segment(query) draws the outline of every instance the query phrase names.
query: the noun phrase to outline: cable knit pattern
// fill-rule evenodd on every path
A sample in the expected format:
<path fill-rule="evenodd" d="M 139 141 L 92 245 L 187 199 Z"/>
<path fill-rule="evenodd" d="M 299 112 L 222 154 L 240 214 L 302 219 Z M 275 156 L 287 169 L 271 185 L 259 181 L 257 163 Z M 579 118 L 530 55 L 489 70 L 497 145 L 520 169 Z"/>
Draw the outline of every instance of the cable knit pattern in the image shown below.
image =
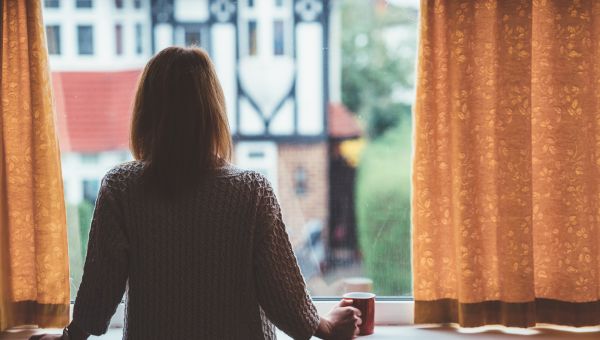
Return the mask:
<path fill-rule="evenodd" d="M 83 278 L 74 307 L 74 323 L 95 336 L 106 332 L 110 319 L 128 286 L 124 339 L 276 339 L 273 324 L 295 339 L 308 339 L 314 334 L 320 320 L 308 294 L 289 241 L 278 203 L 270 184 L 262 175 L 230 166 L 221 168 L 194 193 L 174 200 L 164 200 L 148 193 L 139 180 L 143 167 L 141 162 L 134 161 L 119 166 L 107 173 L 103 180 L 95 208 Z"/>

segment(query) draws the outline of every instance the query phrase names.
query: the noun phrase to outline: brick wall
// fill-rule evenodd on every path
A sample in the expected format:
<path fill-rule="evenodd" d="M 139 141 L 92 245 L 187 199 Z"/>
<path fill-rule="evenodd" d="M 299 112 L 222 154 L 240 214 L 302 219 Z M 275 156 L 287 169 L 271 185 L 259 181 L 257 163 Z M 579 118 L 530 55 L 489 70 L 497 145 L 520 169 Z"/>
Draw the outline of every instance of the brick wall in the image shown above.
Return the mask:
<path fill-rule="evenodd" d="M 304 226 L 314 220 L 318 220 L 322 223 L 323 229 L 327 229 L 329 213 L 328 204 L 328 146 L 327 142 L 306 144 L 278 144 L 278 197 L 282 209 L 282 213 L 293 245 L 295 246 L 306 238 L 306 230 Z M 302 194 L 296 194 L 294 173 L 298 167 L 303 167 L 306 174 L 306 191 Z"/>

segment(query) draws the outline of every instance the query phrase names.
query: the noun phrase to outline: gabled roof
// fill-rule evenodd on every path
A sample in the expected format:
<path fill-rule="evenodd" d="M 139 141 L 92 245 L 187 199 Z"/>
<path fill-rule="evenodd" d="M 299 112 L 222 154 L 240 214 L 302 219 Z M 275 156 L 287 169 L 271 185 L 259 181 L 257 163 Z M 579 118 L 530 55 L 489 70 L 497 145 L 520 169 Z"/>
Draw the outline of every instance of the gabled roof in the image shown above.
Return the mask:
<path fill-rule="evenodd" d="M 114 72 L 52 72 L 52 79 L 53 89 L 56 107 L 59 142 L 63 151 L 86 153 L 93 153 L 101 151 L 127 149 L 131 112 L 137 80 L 142 70 L 130 70 Z"/>
<path fill-rule="evenodd" d="M 53 89 L 56 107 L 58 132 L 61 150 L 70 152 L 89 153 L 112 150 L 124 150 L 128 148 L 131 111 L 137 83 L 141 70 L 127 70 L 129 71 L 106 72 L 52 72 Z M 361 137 L 362 130 L 356 117 L 342 103 L 329 103 L 328 136 L 335 139 L 345 139 Z"/>
<path fill-rule="evenodd" d="M 359 124 L 358 120 L 353 113 L 349 111 L 345 105 L 341 103 L 330 103 L 328 107 L 329 114 L 328 129 L 329 137 L 337 139 L 343 139 L 356 138 L 362 136 L 363 132 Z"/>

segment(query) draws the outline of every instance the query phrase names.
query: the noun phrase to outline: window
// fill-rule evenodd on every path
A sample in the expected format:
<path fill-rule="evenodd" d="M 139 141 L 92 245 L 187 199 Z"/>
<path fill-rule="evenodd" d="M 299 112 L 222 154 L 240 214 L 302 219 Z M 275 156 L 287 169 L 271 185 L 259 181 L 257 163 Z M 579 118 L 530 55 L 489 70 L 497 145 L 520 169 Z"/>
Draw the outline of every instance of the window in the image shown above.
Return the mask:
<path fill-rule="evenodd" d="M 116 24 L 115 27 L 115 51 L 116 55 L 123 55 L 123 26 L 120 24 Z"/>
<path fill-rule="evenodd" d="M 59 8 L 60 6 L 60 0 L 44 0 L 44 6 L 47 8 Z"/>
<path fill-rule="evenodd" d="M 142 1 L 140 0 L 134 0 L 134 8 L 139 9 L 142 7 Z"/>
<path fill-rule="evenodd" d="M 59 117 L 64 117 L 67 123 L 58 125 L 67 202 L 69 237 L 84 231 L 97 191 L 97 185 L 108 170 L 125 159 L 132 159 L 127 146 L 128 116 L 133 93 L 122 89 L 134 89 L 146 57 L 167 46 L 197 44 L 211 53 L 226 98 L 230 125 L 235 138 L 233 163 L 243 168 L 256 170 L 267 176 L 275 190 L 292 244 L 312 296 L 336 296 L 356 285 L 356 277 L 372 280 L 372 291 L 381 296 L 410 296 L 410 218 L 411 116 L 418 17 L 417 0 L 390 1 L 383 7 L 376 1 L 336 0 L 336 6 L 323 6 L 320 0 L 206 1 L 206 18 L 187 22 L 155 21 L 139 15 L 153 7 L 152 18 L 172 18 L 169 1 L 124 1 L 116 19 L 101 11 L 73 10 L 67 4 L 116 7 L 116 2 L 60 1 L 61 8 L 46 10 L 48 47 L 51 52 L 65 54 L 74 48 L 68 64 L 59 58 L 49 58 L 53 80 L 64 86 L 53 95 L 66 104 L 57 108 Z M 297 4 L 308 4 L 317 18 L 335 16 L 339 21 L 329 34 L 319 21 L 299 10 Z M 73 253 L 71 262 L 73 290 L 76 295 L 84 255 Z M 223 3 L 220 19 L 237 22 L 236 30 L 223 29 L 215 14 Z M 74 36 L 67 35 L 66 21 L 74 22 Z M 85 247 L 85 239 L 78 237 L 69 242 L 81 242 L 81 248 Z M 111 100 L 89 100 L 100 95 Z M 152 50 L 150 36 L 156 43 L 156 51 Z M 120 55 L 136 54 L 131 60 Z M 165 2 L 166 7 L 149 5 Z"/>
<path fill-rule="evenodd" d="M 299 167 L 295 169 L 294 178 L 294 186 L 296 195 L 301 196 L 305 195 L 306 194 L 307 188 L 307 177 L 305 169 L 303 167 Z"/>
<path fill-rule="evenodd" d="M 250 20 L 248 23 L 248 55 L 249 55 L 253 56 L 257 54 L 257 22 L 254 20 Z"/>
<path fill-rule="evenodd" d="M 275 21 L 274 22 L 273 28 L 274 34 L 274 55 L 283 55 L 284 53 L 284 24 L 282 20 L 277 20 Z"/>
<path fill-rule="evenodd" d="M 93 7 L 93 3 L 92 0 L 76 0 L 76 8 L 91 8 Z"/>
<path fill-rule="evenodd" d="M 123 0 L 116 0 L 114 1 L 115 7 L 115 8 L 120 9 L 124 8 L 123 7 Z"/>
<path fill-rule="evenodd" d="M 81 25 L 77 27 L 78 51 L 78 55 L 94 55 L 94 46 L 93 27 L 90 25 Z"/>
<path fill-rule="evenodd" d="M 136 54 L 140 55 L 141 54 L 143 53 L 143 31 L 142 24 L 138 23 L 135 26 L 135 38 Z"/>
<path fill-rule="evenodd" d="M 202 46 L 202 33 L 200 28 L 198 27 L 186 27 L 184 30 L 184 45 L 187 46 Z"/>
<path fill-rule="evenodd" d="M 46 25 L 46 32 L 48 52 L 51 55 L 60 55 L 61 53 L 60 27 L 59 25 Z"/>
<path fill-rule="evenodd" d="M 87 179 L 83 180 L 83 199 L 91 203 L 95 203 L 99 190 L 99 183 L 100 183 L 98 179 Z"/>

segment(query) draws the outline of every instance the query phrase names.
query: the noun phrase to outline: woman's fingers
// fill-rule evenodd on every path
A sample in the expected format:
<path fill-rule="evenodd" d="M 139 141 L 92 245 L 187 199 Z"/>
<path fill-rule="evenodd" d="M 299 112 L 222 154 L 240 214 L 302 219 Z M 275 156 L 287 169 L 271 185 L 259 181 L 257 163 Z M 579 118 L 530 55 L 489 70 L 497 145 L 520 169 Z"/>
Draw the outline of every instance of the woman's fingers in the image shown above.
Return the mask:
<path fill-rule="evenodd" d="M 355 316 L 356 324 L 356 325 L 360 325 L 362 324 L 362 320 L 359 316 Z"/>
<path fill-rule="evenodd" d="M 353 300 L 349 299 L 342 299 L 338 304 L 339 307 L 345 307 L 352 306 Z"/>

